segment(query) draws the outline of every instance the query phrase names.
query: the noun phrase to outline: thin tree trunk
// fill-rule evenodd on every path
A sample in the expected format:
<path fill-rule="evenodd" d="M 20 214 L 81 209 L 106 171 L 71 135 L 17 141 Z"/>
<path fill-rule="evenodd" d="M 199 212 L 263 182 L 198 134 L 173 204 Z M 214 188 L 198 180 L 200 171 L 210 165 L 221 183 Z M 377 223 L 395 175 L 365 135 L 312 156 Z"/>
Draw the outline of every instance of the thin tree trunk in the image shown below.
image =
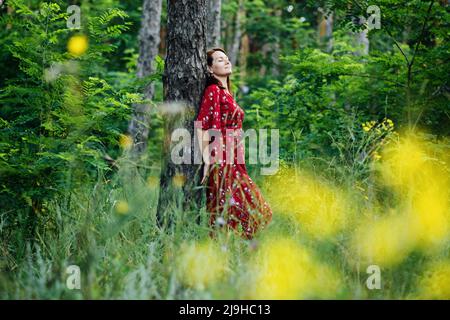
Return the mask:
<path fill-rule="evenodd" d="M 244 34 L 241 41 L 240 55 L 239 57 L 240 77 L 243 81 L 246 77 L 247 69 L 247 58 L 250 50 L 249 43 L 249 38 L 247 34 Z"/>
<path fill-rule="evenodd" d="M 325 52 L 330 53 L 333 51 L 333 12 L 326 11 L 322 8 L 319 8 L 318 25 L 318 40 L 319 44 Z M 336 94 L 334 91 L 330 93 L 330 105 L 334 105 L 336 102 Z M 346 108 L 349 107 L 346 103 Z"/>
<path fill-rule="evenodd" d="M 318 35 L 319 44 L 323 46 L 326 52 L 330 53 L 332 51 L 333 45 L 333 39 L 332 35 L 333 29 L 333 13 L 331 12 L 328 13 L 323 10 L 325 9 L 319 8 L 319 12 Z M 328 14 L 328 16 L 325 15 Z"/>
<path fill-rule="evenodd" d="M 232 65 L 236 65 L 238 53 L 239 51 L 239 47 L 241 40 L 242 33 L 241 26 L 241 22 L 245 13 L 244 14 L 244 9 L 243 0 L 239 0 L 239 5 L 237 13 L 236 11 L 235 22 L 234 35 L 229 52 L 228 56 Z"/>
<path fill-rule="evenodd" d="M 155 59 L 158 54 L 160 42 L 160 27 L 162 0 L 143 0 L 142 24 L 139 35 L 140 49 L 137 70 L 137 78 L 143 78 L 156 72 Z M 136 156 L 142 155 L 147 149 L 147 143 L 149 131 L 150 117 L 150 105 L 146 104 L 135 104 L 133 116 L 128 128 L 128 131 L 133 139 L 133 154 Z M 145 98 L 151 100 L 154 94 L 154 86 L 151 82 L 144 90 L 144 94 Z"/>
<path fill-rule="evenodd" d="M 216 47 L 220 46 L 221 40 L 221 6 L 222 0 L 208 0 L 209 3 L 207 16 L 208 20 L 207 31 L 207 47 L 209 48 Z"/>
<path fill-rule="evenodd" d="M 369 48 L 368 29 L 366 28 L 357 32 L 349 31 L 349 36 L 354 39 L 354 43 L 357 48 L 353 53 L 354 55 L 358 56 L 367 55 L 369 51 Z M 353 23 L 357 24 L 359 27 L 363 27 L 364 22 L 360 20 Z M 352 10 L 353 3 L 349 2 L 347 5 L 348 10 Z"/>
<path fill-rule="evenodd" d="M 279 57 L 281 52 L 280 43 L 280 35 L 278 31 L 277 33 L 276 42 L 275 40 L 272 44 L 271 60 L 272 60 L 271 72 L 272 76 L 277 77 L 279 76 L 280 72 L 280 64 Z M 278 9 L 275 11 L 275 15 L 279 20 L 281 23 L 282 10 Z"/>
<path fill-rule="evenodd" d="M 281 48 L 280 47 L 280 35 L 278 31 L 274 30 L 272 34 L 274 34 L 277 40 L 264 43 L 261 49 L 262 55 L 265 62 L 261 66 L 259 72 L 260 76 L 265 76 L 268 70 L 272 74 L 270 75 L 277 77 L 280 73 L 279 69 L 280 65 L 279 57 Z M 276 8 L 274 16 L 281 20 L 282 11 Z M 269 64 L 269 68 L 265 65 Z M 269 61 L 267 64 L 265 61 Z"/>
<path fill-rule="evenodd" d="M 194 152 L 194 136 L 193 115 L 198 113 L 201 98 L 204 90 L 206 75 L 206 28 L 207 24 L 206 9 L 206 0 L 191 0 L 187 1 L 173 0 L 168 0 L 167 7 L 167 53 L 165 61 L 165 69 L 163 78 L 164 90 L 164 98 L 168 105 L 175 102 L 181 104 L 183 113 L 166 112 L 164 118 L 164 127 L 165 133 L 162 158 L 159 202 L 158 200 L 157 216 L 159 225 L 171 224 L 173 220 L 173 211 L 177 209 L 188 210 L 194 209 L 202 198 L 202 189 L 194 189 L 198 181 L 198 177 L 196 173 L 200 166 L 192 164 L 176 164 L 171 158 L 171 135 L 174 130 L 181 127 L 189 131 L 191 139 L 191 148 L 187 148 L 182 152 L 188 152 L 192 163 Z M 167 111 L 172 110 L 170 106 Z"/>
<path fill-rule="evenodd" d="M 267 69 L 266 63 L 266 59 L 270 51 L 270 44 L 268 43 L 266 43 L 262 46 L 261 51 L 264 61 L 260 68 L 259 73 L 261 77 L 264 77 L 266 75 Z"/>
<path fill-rule="evenodd" d="M 365 29 L 361 31 L 360 31 L 355 34 L 355 38 L 356 44 L 358 48 L 355 53 L 355 54 L 359 56 L 366 55 L 369 53 L 369 46 L 368 31 L 369 30 Z"/>
<path fill-rule="evenodd" d="M 243 82 L 245 78 L 246 80 L 247 64 L 247 58 L 250 51 L 249 40 L 249 36 L 245 31 L 244 29 L 244 33 L 241 38 L 240 48 L 239 55 L 238 63 L 239 63 L 240 78 Z M 242 11 L 242 24 L 246 25 L 246 11 L 245 6 L 243 6 Z M 244 84 L 244 82 L 241 83 Z"/>

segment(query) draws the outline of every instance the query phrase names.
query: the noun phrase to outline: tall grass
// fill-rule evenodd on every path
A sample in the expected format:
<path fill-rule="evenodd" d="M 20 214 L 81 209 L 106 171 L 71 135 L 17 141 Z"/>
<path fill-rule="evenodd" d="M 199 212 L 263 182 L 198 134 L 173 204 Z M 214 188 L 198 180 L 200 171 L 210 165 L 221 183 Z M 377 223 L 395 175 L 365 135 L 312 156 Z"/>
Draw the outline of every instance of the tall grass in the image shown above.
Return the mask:
<path fill-rule="evenodd" d="M 415 140 L 405 148 L 400 138 L 392 144 L 393 159 L 388 151 L 368 162 L 373 170 L 362 182 L 360 173 L 348 174 L 348 169 L 336 167 L 334 160 L 308 161 L 283 166 L 277 176 L 257 180 L 274 211 L 273 222 L 252 240 L 245 240 L 233 233 L 219 232 L 216 240 L 209 239 L 208 214 L 203 208 L 196 212 L 175 211 L 176 222 L 166 229 L 160 229 L 156 223 L 156 209 L 158 197 L 158 172 L 154 171 L 148 176 L 143 176 L 126 153 L 117 161 L 118 171 L 110 178 L 100 173 L 94 185 L 87 182 L 77 191 L 53 201 L 47 206 L 49 221 L 38 229 L 36 239 L 27 243 L 22 257 L 5 242 L 2 246 L 0 297 L 6 299 L 222 299 L 258 298 L 281 299 L 375 299 L 450 298 L 450 277 L 448 188 L 448 169 L 444 149 L 431 149 Z M 69 265 L 80 266 L 82 288 L 71 290 L 66 286 Z M 370 275 L 366 272 L 369 265 L 378 265 L 381 271 L 381 289 L 369 289 L 366 282 Z M 416 207 L 422 210 L 418 226 L 413 224 Z M 414 153 L 395 163 L 404 151 Z M 440 187 L 435 189 L 421 188 L 426 184 Z M 428 196 L 423 209 L 422 196 Z M 200 224 L 194 222 L 199 214 Z M 390 173 L 397 176 L 387 178 Z"/>

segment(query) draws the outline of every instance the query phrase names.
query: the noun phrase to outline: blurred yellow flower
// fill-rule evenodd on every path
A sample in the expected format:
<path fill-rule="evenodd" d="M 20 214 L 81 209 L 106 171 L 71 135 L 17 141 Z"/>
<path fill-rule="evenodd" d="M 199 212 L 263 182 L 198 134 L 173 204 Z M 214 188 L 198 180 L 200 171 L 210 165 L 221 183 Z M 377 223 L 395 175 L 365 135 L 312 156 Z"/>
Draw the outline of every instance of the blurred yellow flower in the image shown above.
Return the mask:
<path fill-rule="evenodd" d="M 372 154 L 373 159 L 376 161 L 381 159 L 381 155 L 376 151 L 375 150 Z"/>
<path fill-rule="evenodd" d="M 218 282 L 224 275 L 228 268 L 228 253 L 220 248 L 216 243 L 211 240 L 208 240 L 200 243 L 194 242 L 189 244 L 185 243 L 181 246 L 177 262 L 177 268 L 180 279 L 183 283 L 198 290 L 203 290 L 209 286 Z"/>
<path fill-rule="evenodd" d="M 280 173 L 274 176 L 269 179 L 270 187 L 267 192 L 268 199 L 276 211 L 290 217 L 296 222 L 300 229 L 317 238 L 329 238 L 345 228 L 351 222 L 352 214 L 351 207 L 347 200 L 347 195 L 336 187 L 331 184 L 304 172 L 296 172 L 291 169 L 282 169 Z"/>
<path fill-rule="evenodd" d="M 174 186 L 180 188 L 185 184 L 186 180 L 186 176 L 184 174 L 178 173 L 174 175 L 172 179 L 172 182 Z"/>
<path fill-rule="evenodd" d="M 128 213 L 129 211 L 129 206 L 127 202 L 122 200 L 118 200 L 120 201 L 117 201 L 114 208 L 115 208 L 115 212 L 120 215 L 124 215 Z"/>
<path fill-rule="evenodd" d="M 439 261 L 431 263 L 427 270 L 425 271 L 418 284 L 419 295 L 418 298 L 423 299 L 450 299 L 450 261 Z"/>
<path fill-rule="evenodd" d="M 251 272 L 251 284 L 245 283 L 244 294 L 247 294 L 246 298 L 255 299 L 297 299 L 320 298 L 335 297 L 341 287 L 341 282 L 337 275 L 332 269 L 317 262 L 309 251 L 291 239 L 281 238 L 273 238 L 264 242 L 252 261 Z"/>
<path fill-rule="evenodd" d="M 159 177 L 153 176 L 148 176 L 147 181 L 147 186 L 152 189 L 159 187 Z"/>
<path fill-rule="evenodd" d="M 448 201 L 449 190 L 447 186 L 439 184 L 437 179 L 430 178 L 429 184 L 426 185 L 422 191 L 417 191 L 413 197 L 412 202 L 411 210 L 410 212 L 415 234 L 417 238 L 418 246 L 423 249 L 430 249 L 437 248 L 450 240 L 450 215 Z"/>
<path fill-rule="evenodd" d="M 382 182 L 387 185 L 392 186 L 397 195 L 399 203 L 398 207 L 404 214 L 404 220 L 408 221 L 411 233 L 418 248 L 425 249 L 428 253 L 430 249 L 436 249 L 450 239 L 449 180 L 448 169 L 443 161 L 439 161 L 438 156 L 432 150 L 433 145 L 427 144 L 416 135 L 409 133 L 398 141 L 387 146 L 383 152 L 384 156 L 380 166 Z"/>
<path fill-rule="evenodd" d="M 133 144 L 133 140 L 131 136 L 127 134 L 120 134 L 119 141 L 119 145 L 122 149 L 127 150 L 131 149 L 131 148 Z"/>
<path fill-rule="evenodd" d="M 389 145 L 383 149 L 383 158 L 385 159 L 382 164 L 381 171 L 384 182 L 390 185 L 396 185 L 402 187 L 406 187 L 414 183 L 415 179 L 423 168 L 426 159 L 426 155 L 422 147 L 417 141 L 410 137 L 405 137 L 396 143 Z"/>
<path fill-rule="evenodd" d="M 84 54 L 86 51 L 88 47 L 88 40 L 86 36 L 84 35 L 75 35 L 70 38 L 67 45 L 67 48 L 70 53 L 76 56 L 80 56 Z"/>
<path fill-rule="evenodd" d="M 375 264 L 384 267 L 389 267 L 394 266 L 400 263 L 406 258 L 413 248 L 414 240 L 408 220 L 405 216 L 392 211 L 390 214 L 382 217 L 377 217 L 373 215 L 364 220 L 357 229 L 351 242 L 352 251 L 355 252 L 359 262 L 365 265 Z"/>

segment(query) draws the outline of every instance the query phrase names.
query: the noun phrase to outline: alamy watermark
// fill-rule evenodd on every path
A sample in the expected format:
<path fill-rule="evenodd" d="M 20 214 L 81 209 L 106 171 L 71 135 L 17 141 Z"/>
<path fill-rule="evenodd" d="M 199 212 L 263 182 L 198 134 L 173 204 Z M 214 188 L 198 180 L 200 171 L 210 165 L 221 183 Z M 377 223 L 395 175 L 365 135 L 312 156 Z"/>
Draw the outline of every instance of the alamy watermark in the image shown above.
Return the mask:
<path fill-rule="evenodd" d="M 261 175 L 273 175 L 278 171 L 279 165 L 279 129 L 270 129 L 270 151 L 269 153 L 268 138 L 268 129 L 259 129 L 258 132 L 254 129 L 249 129 L 245 131 L 241 129 L 234 129 L 218 130 L 213 129 L 203 130 L 212 138 L 202 152 L 199 143 L 199 128 L 200 130 L 202 121 L 194 121 L 194 137 L 192 138 L 189 130 L 182 128 L 175 129 L 172 133 L 171 138 L 171 142 L 175 144 L 171 149 L 171 161 L 175 164 L 192 164 L 192 144 L 194 144 L 193 164 L 202 164 L 205 159 L 211 163 L 228 164 L 245 164 L 245 139 L 249 138 L 249 164 L 260 164 L 266 166 L 261 168 Z"/>
<path fill-rule="evenodd" d="M 69 16 L 67 20 L 67 28 L 70 29 L 80 29 L 81 27 L 81 10 L 79 6 L 77 5 L 70 5 L 67 9 L 67 14 L 68 12 Z"/>
<path fill-rule="evenodd" d="M 366 272 L 366 273 L 371 275 L 366 279 L 366 285 L 369 290 L 372 290 L 377 289 L 377 290 L 381 289 L 381 271 L 379 266 L 377 265 L 371 265 L 367 267 Z"/>
<path fill-rule="evenodd" d="M 369 16 L 367 18 L 363 16 L 359 16 L 358 19 L 357 23 L 360 25 L 365 25 L 366 23 L 368 30 L 379 29 L 381 28 L 381 12 L 380 8 L 376 5 L 371 5 L 367 7 L 366 12 Z"/>
<path fill-rule="evenodd" d="M 66 286 L 69 290 L 80 289 L 81 289 L 81 274 L 80 267 L 77 265 L 71 265 L 66 268 L 66 274 L 70 275 L 66 278 Z"/>

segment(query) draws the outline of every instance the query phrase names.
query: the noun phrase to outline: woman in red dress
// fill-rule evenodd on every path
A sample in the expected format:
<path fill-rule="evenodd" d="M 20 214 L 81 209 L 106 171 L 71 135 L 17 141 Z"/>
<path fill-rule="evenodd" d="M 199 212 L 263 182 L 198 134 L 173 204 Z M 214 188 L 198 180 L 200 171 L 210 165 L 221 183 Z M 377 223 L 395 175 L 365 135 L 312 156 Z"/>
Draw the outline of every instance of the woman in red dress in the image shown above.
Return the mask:
<path fill-rule="evenodd" d="M 208 79 L 201 103 L 196 125 L 199 130 L 199 138 L 204 162 L 202 184 L 207 182 L 206 191 L 207 209 L 210 214 L 210 227 L 215 227 L 225 225 L 233 229 L 247 239 L 252 239 L 258 230 L 265 227 L 272 220 L 272 212 L 270 207 L 263 197 L 259 189 L 249 176 L 246 169 L 242 126 L 244 118 L 244 112 L 235 101 L 230 91 L 230 84 L 229 77 L 232 71 L 231 65 L 224 50 L 220 48 L 215 48 L 207 52 Z M 209 235 L 214 236 L 213 231 Z"/>

